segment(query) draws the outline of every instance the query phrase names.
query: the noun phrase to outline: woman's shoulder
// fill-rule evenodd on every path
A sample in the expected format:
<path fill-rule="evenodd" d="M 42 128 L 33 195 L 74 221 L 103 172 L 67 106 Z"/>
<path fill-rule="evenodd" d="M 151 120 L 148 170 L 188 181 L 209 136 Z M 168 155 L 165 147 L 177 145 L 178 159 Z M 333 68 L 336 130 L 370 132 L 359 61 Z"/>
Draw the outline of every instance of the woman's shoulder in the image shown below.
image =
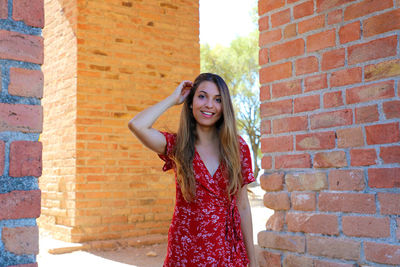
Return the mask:
<path fill-rule="evenodd" d="M 239 145 L 240 148 L 248 146 L 247 142 L 246 142 L 242 136 L 238 135 L 238 139 Z"/>

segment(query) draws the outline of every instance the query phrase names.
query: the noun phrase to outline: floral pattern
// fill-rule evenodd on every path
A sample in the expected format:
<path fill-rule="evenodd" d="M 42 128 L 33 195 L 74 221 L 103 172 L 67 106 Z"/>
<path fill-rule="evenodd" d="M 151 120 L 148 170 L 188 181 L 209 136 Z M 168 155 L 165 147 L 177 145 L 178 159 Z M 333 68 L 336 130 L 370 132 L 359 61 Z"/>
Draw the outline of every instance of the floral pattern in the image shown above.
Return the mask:
<path fill-rule="evenodd" d="M 196 199 L 190 203 L 185 201 L 182 194 L 178 183 L 176 181 L 176 203 L 172 220 L 168 235 L 168 248 L 164 266 L 171 266 L 175 267 L 186 266 L 230 266 L 235 267 L 248 265 L 248 259 L 240 226 L 240 215 L 236 203 L 236 198 L 232 197 L 230 202 L 226 195 L 227 178 L 222 164 L 219 165 L 217 171 L 211 176 L 199 154 L 195 152 L 193 166 L 196 182 Z M 253 182 L 254 178 L 249 148 L 243 139 L 239 138 L 243 185 Z M 175 169 L 175 164 L 170 157 L 176 142 L 176 134 L 162 132 L 167 140 L 166 154 L 158 156 L 165 161 L 163 170 Z"/>

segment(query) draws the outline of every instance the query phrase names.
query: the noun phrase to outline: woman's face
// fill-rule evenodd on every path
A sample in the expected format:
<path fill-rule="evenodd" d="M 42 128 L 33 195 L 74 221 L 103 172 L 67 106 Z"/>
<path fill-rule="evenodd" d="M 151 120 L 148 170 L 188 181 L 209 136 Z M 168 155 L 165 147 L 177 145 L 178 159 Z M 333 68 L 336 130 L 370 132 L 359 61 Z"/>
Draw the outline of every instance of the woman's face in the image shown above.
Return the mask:
<path fill-rule="evenodd" d="M 203 81 L 198 86 L 194 95 L 192 105 L 192 109 L 193 115 L 198 125 L 208 127 L 214 127 L 217 121 L 221 118 L 222 114 L 222 98 L 219 90 L 217 86 L 213 82 L 207 81 Z"/>

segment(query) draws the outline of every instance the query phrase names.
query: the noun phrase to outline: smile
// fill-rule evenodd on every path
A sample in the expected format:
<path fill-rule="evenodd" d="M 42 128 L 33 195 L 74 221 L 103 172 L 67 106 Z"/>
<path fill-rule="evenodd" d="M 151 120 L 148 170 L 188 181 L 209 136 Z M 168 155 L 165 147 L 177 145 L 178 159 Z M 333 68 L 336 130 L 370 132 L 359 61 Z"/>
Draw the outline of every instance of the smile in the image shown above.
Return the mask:
<path fill-rule="evenodd" d="M 214 113 L 209 112 L 201 111 L 201 113 L 208 117 L 211 117 Z"/>

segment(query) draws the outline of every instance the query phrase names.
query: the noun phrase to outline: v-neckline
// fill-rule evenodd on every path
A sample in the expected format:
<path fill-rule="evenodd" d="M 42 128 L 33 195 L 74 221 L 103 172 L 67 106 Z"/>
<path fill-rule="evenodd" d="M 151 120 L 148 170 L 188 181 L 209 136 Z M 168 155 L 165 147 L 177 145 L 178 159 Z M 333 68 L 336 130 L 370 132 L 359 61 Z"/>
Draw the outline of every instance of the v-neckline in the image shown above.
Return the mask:
<path fill-rule="evenodd" d="M 221 163 L 219 160 L 217 168 L 213 174 L 211 174 L 209 169 L 207 167 L 205 163 L 201 157 L 200 153 L 198 152 L 196 148 L 195 147 L 195 152 L 197 155 L 202 165 L 203 165 L 207 172 L 210 177 L 213 178 L 220 168 L 221 164 Z"/>

